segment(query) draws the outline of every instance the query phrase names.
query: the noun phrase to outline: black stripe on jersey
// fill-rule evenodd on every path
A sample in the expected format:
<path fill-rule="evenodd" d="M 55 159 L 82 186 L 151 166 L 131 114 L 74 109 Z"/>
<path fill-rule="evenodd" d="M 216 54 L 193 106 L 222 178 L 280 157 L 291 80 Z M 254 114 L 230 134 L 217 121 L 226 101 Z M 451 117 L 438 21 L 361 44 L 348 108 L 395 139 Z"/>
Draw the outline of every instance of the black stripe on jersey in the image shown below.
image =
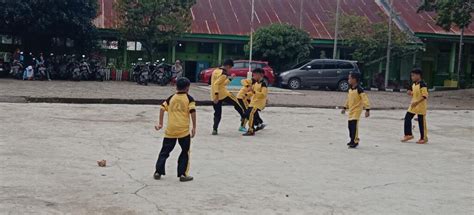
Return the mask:
<path fill-rule="evenodd" d="M 170 97 L 166 99 L 167 104 L 169 105 L 170 101 L 174 95 L 171 95 Z"/>
<path fill-rule="evenodd" d="M 427 87 L 427 85 L 424 81 L 420 81 L 419 84 L 420 84 L 420 88 Z"/>
<path fill-rule="evenodd" d="M 358 94 L 364 93 L 364 89 L 360 86 L 357 87 Z"/>
<path fill-rule="evenodd" d="M 195 102 L 194 98 L 188 94 L 187 93 L 187 97 L 190 103 L 193 102 Z"/>
<path fill-rule="evenodd" d="M 194 98 L 188 94 L 187 95 L 187 96 L 189 103 L 194 102 L 195 102 Z M 193 113 L 197 111 L 194 109 L 192 109 L 188 112 Z"/>

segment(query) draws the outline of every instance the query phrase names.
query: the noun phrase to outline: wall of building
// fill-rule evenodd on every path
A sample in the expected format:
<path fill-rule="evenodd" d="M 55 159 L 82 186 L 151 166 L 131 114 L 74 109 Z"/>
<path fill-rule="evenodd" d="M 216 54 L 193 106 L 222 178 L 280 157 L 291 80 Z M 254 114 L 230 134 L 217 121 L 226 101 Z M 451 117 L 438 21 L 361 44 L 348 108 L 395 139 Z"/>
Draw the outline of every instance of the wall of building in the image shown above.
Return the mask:
<path fill-rule="evenodd" d="M 425 72 L 425 79 L 429 86 L 444 86 L 444 80 L 450 80 L 457 79 L 458 49 L 460 43 L 450 42 L 426 42 L 426 50 L 422 53 L 418 63 Z M 473 44 L 465 44 L 463 51 L 463 57 L 460 75 L 461 83 L 462 86 L 472 86 L 472 66 L 474 63 L 473 57 L 474 57 Z"/>

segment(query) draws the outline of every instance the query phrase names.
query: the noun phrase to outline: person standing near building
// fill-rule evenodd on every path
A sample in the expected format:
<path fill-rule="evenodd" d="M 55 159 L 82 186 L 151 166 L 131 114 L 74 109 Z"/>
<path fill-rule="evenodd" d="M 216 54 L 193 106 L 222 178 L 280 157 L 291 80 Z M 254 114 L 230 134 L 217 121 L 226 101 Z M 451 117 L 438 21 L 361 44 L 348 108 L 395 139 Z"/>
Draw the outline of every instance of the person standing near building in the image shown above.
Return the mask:
<path fill-rule="evenodd" d="M 176 60 L 175 64 L 173 65 L 171 69 L 174 76 L 175 76 L 176 80 L 182 77 L 183 77 L 183 68 L 180 60 Z"/>
<path fill-rule="evenodd" d="M 233 60 L 228 59 L 224 61 L 223 66 L 213 71 L 211 78 L 211 100 L 213 101 L 214 115 L 214 121 L 212 135 L 218 135 L 218 127 L 220 123 L 222 114 L 222 106 L 224 102 L 233 105 L 235 110 L 237 111 L 242 118 L 244 118 L 244 109 L 240 105 L 236 97 L 231 93 L 227 90 L 227 86 L 235 76 L 233 73 L 229 78 L 229 71 L 233 68 L 234 64 Z"/>
<path fill-rule="evenodd" d="M 402 142 L 406 142 L 414 138 L 412 131 L 412 120 L 415 115 L 417 115 L 418 119 L 420 134 L 420 139 L 416 142 L 419 144 L 426 144 L 428 141 L 428 131 L 426 123 L 427 104 L 428 94 L 428 90 L 427 85 L 422 79 L 422 69 L 413 69 L 411 72 L 411 79 L 413 82 L 411 89 L 407 93 L 412 97 L 411 104 L 405 116 L 404 129 L 404 133 L 405 135 L 401 141 Z"/>

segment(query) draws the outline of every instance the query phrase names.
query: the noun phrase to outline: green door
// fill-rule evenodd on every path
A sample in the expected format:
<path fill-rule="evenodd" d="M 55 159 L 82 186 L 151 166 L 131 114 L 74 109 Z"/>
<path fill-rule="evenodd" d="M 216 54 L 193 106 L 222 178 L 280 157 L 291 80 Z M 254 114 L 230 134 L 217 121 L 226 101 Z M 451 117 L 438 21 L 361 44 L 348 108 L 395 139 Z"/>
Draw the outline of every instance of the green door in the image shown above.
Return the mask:
<path fill-rule="evenodd" d="M 433 72 L 434 62 L 432 61 L 422 61 L 423 78 L 426 83 L 427 83 L 429 89 L 433 87 Z"/>

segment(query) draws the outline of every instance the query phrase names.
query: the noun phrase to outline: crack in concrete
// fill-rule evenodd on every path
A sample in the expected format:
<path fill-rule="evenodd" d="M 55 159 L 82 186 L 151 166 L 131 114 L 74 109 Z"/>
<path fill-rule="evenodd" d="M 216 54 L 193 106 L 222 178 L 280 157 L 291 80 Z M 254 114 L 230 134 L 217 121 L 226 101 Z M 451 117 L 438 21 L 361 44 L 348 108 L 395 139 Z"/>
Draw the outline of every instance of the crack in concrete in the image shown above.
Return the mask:
<path fill-rule="evenodd" d="M 114 155 L 112 156 L 115 156 L 117 160 L 116 163 L 117 167 L 131 179 L 138 183 L 142 185 L 143 186 L 139 188 L 132 193 L 133 194 L 142 199 L 154 205 L 158 213 L 160 212 L 163 213 L 165 212 L 159 208 L 158 204 L 157 204 L 146 197 L 142 195 L 139 194 L 139 192 L 143 190 L 148 187 L 149 187 L 149 185 L 135 178 L 127 171 L 123 169 L 119 163 L 120 159 L 121 158 Z"/>
<path fill-rule="evenodd" d="M 119 169 L 122 172 L 126 174 L 129 178 L 142 186 L 135 190 L 132 194 L 148 202 L 149 203 L 154 205 L 157 212 L 158 213 L 164 213 L 164 211 L 159 208 L 158 204 L 157 204 L 146 197 L 142 195 L 139 194 L 139 192 L 150 186 L 144 182 L 141 181 L 132 176 L 129 172 L 122 168 L 122 167 L 119 162 L 121 161 L 121 158 L 115 155 L 110 153 L 108 149 L 102 142 L 102 140 L 98 140 L 99 143 L 102 147 L 107 155 L 114 157 L 115 157 L 116 161 L 116 165 Z"/>
<path fill-rule="evenodd" d="M 388 183 L 381 185 L 376 185 L 364 187 L 363 189 L 368 189 L 380 187 L 383 187 L 395 184 L 397 184 L 397 182 L 391 182 L 393 183 Z"/>

